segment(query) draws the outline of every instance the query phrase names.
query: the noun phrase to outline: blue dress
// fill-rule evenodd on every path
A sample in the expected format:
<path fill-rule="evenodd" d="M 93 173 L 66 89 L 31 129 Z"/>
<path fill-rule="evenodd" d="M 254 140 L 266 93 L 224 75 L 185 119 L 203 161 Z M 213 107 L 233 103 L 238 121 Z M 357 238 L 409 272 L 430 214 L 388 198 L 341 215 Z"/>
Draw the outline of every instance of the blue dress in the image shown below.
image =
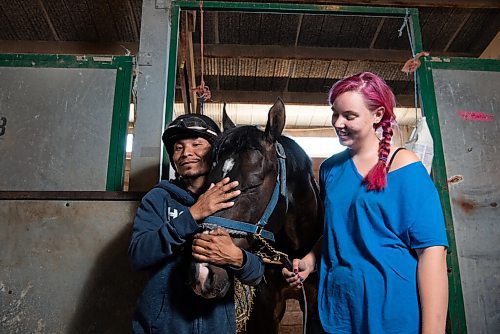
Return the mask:
<path fill-rule="evenodd" d="M 379 333 L 416 334 L 420 333 L 420 311 L 417 284 L 417 258 L 415 249 L 448 244 L 440 201 L 435 187 L 421 162 L 415 162 L 387 174 L 387 188 L 379 192 L 367 191 L 348 149 L 327 159 L 320 168 L 320 185 L 325 208 L 325 224 L 322 254 L 319 267 L 320 278 L 318 300 L 321 323 L 328 333 L 368 334 Z"/>

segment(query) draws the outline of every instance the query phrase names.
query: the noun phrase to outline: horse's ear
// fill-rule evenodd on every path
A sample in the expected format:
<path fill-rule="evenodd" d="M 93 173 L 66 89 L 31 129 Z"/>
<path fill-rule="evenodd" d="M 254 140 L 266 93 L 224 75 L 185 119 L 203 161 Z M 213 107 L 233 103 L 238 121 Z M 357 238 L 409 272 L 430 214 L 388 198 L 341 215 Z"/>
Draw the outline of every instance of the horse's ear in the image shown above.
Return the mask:
<path fill-rule="evenodd" d="M 268 115 L 268 119 L 265 130 L 265 134 L 269 141 L 273 142 L 277 140 L 277 139 L 281 134 L 284 128 L 286 116 L 285 115 L 285 108 L 284 103 L 281 98 L 278 97 L 277 101 L 275 103 L 271 108 Z"/>
<path fill-rule="evenodd" d="M 233 128 L 236 127 L 234 123 L 232 121 L 227 114 L 226 109 L 226 102 L 224 102 L 223 111 L 223 118 L 222 116 L 223 124 L 223 131 L 225 131 Z"/>

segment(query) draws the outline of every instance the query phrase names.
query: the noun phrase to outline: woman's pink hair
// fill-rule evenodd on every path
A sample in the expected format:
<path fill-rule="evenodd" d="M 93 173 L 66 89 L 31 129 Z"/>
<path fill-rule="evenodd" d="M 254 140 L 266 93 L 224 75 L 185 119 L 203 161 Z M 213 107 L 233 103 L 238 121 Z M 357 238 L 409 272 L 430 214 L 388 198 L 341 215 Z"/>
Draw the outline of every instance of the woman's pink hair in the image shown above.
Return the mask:
<path fill-rule="evenodd" d="M 382 106 L 385 110 L 381 120 L 378 124 L 374 124 L 375 129 L 381 127 L 383 132 L 378 151 L 379 161 L 369 172 L 365 177 L 363 181 L 367 186 L 367 190 L 381 190 L 387 185 L 387 160 L 390 150 L 391 139 L 393 134 L 391 123 L 395 119 L 394 110 L 395 102 L 395 97 L 391 89 L 384 80 L 375 74 L 368 72 L 362 72 L 346 78 L 335 83 L 329 91 L 329 103 L 333 106 L 335 99 L 343 93 L 350 91 L 354 91 L 360 93 L 364 98 L 367 107 L 370 111 L 374 111 Z"/>

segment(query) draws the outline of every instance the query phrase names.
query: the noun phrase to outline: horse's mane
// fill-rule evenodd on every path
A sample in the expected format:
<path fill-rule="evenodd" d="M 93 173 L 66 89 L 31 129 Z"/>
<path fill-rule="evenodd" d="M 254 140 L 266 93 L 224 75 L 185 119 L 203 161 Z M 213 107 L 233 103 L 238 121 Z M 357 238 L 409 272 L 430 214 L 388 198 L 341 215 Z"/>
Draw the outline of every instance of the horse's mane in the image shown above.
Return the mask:
<path fill-rule="evenodd" d="M 264 132 L 255 126 L 240 126 L 224 131 L 216 140 L 213 146 L 215 150 L 214 153 L 217 154 L 222 145 L 226 145 L 231 148 L 231 151 L 238 153 L 250 149 L 261 149 L 261 142 Z M 303 149 L 292 139 L 283 135 L 278 138 L 278 142 L 283 146 L 287 156 L 287 172 L 291 175 L 295 175 L 299 173 L 307 173 L 312 176 L 312 163 L 310 159 Z"/>

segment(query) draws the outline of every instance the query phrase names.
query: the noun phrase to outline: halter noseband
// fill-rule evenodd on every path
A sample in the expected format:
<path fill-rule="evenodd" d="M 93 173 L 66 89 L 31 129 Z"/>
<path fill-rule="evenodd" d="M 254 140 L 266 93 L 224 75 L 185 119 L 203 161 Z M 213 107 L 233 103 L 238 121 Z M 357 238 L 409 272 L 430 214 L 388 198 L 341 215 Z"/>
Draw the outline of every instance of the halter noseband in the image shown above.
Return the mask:
<path fill-rule="evenodd" d="M 261 236 L 265 239 L 275 242 L 273 233 L 267 230 L 263 230 L 276 206 L 280 193 L 285 199 L 286 212 L 288 208 L 288 200 L 286 182 L 286 155 L 283 147 L 280 143 L 276 142 L 275 146 L 276 148 L 278 173 L 277 178 L 272 196 L 262 216 L 255 225 L 245 222 L 214 216 L 208 216 L 204 221 L 202 225 L 204 227 L 210 229 L 217 227 L 222 227 L 228 229 L 234 234 L 240 234 L 244 235 L 249 234 L 256 234 Z"/>

